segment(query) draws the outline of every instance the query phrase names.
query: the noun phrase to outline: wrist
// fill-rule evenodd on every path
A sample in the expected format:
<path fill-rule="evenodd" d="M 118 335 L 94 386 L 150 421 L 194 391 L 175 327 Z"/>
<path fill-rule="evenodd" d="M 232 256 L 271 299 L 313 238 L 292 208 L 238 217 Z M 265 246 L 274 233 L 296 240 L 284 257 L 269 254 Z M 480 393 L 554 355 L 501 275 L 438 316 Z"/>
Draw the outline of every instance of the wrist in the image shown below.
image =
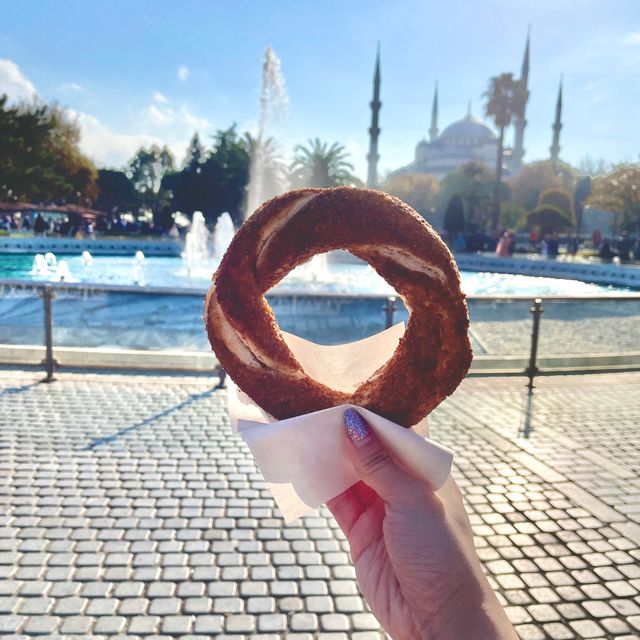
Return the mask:
<path fill-rule="evenodd" d="M 437 612 L 424 621 L 422 638 L 426 640 L 508 640 L 516 638 L 515 632 L 484 575 L 480 574 L 469 578 L 456 590 L 450 594 L 445 605 Z"/>

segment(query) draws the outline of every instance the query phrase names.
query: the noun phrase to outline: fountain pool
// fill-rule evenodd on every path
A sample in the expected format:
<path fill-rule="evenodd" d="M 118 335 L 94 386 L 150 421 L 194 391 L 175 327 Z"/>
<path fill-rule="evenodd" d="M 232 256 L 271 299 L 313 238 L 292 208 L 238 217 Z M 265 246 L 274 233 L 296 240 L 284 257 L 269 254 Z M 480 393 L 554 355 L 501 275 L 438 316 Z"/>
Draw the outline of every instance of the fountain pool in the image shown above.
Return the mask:
<path fill-rule="evenodd" d="M 388 294 L 394 291 L 366 264 L 327 261 L 326 256 L 318 256 L 310 262 L 296 269 L 279 285 L 279 289 L 300 292 L 333 292 L 363 294 Z M 605 293 L 609 291 L 625 291 L 624 287 L 606 286 L 571 280 L 504 274 L 462 271 L 463 290 L 469 295 L 561 295 L 572 296 Z M 200 288 L 207 287 L 217 264 L 217 259 L 209 259 L 195 267 L 188 268 L 184 261 L 178 257 L 164 257 L 146 256 L 144 260 L 144 283 L 147 287 Z M 65 255 L 64 259 L 68 265 L 70 275 L 64 281 L 112 285 L 134 285 L 135 258 L 131 256 L 95 256 L 89 265 L 80 255 Z M 49 272 L 42 272 L 32 269 L 34 255 L 5 254 L 0 256 L 0 279 L 7 278 L 43 282 L 56 279 Z"/>

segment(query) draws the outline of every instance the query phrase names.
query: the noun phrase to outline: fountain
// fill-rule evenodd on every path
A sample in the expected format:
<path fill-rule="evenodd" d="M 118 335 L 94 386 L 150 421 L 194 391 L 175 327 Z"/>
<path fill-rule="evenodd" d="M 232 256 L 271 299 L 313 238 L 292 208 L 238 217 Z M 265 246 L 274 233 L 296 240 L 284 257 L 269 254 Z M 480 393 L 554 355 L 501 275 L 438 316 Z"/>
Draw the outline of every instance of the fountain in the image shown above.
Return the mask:
<path fill-rule="evenodd" d="M 85 267 L 89 267 L 92 265 L 93 261 L 93 257 L 89 251 L 85 250 L 84 250 L 81 255 L 82 260 Z"/>
<path fill-rule="evenodd" d="M 183 262 L 186 267 L 188 276 L 192 275 L 196 269 L 203 266 L 210 259 L 208 244 L 210 234 L 206 226 L 205 220 L 202 212 L 197 211 L 193 213 L 192 221 L 189 230 L 185 236 L 185 243 L 184 250 L 181 255 Z"/>
<path fill-rule="evenodd" d="M 134 257 L 133 280 L 134 284 L 140 286 L 145 286 L 144 264 L 145 258 L 144 254 L 141 250 L 137 250 Z"/>
<path fill-rule="evenodd" d="M 260 111 L 257 135 L 254 142 L 251 156 L 250 177 L 247 189 L 247 206 L 244 217 L 250 216 L 261 203 L 268 199 L 285 191 L 288 186 L 278 170 L 278 162 L 274 155 L 277 151 L 277 146 L 273 139 L 274 127 L 286 112 L 288 103 L 284 80 L 281 70 L 281 62 L 271 47 L 266 47 L 264 54 L 260 100 Z"/>
<path fill-rule="evenodd" d="M 48 253 L 45 253 L 44 258 L 48 267 L 52 271 L 56 269 L 57 265 L 57 259 L 54 253 L 50 252 L 46 252 Z"/>
<path fill-rule="evenodd" d="M 56 275 L 56 279 L 61 282 L 71 281 L 71 274 L 69 266 L 66 260 L 61 260 L 57 264 Z"/>
<path fill-rule="evenodd" d="M 49 273 L 49 268 L 46 260 L 43 254 L 38 253 L 34 257 L 31 270 L 29 275 L 45 275 Z"/>
<path fill-rule="evenodd" d="M 213 236 L 213 256 L 217 264 L 220 262 L 230 243 L 234 236 L 236 231 L 229 213 L 225 212 L 220 215 L 217 221 Z"/>

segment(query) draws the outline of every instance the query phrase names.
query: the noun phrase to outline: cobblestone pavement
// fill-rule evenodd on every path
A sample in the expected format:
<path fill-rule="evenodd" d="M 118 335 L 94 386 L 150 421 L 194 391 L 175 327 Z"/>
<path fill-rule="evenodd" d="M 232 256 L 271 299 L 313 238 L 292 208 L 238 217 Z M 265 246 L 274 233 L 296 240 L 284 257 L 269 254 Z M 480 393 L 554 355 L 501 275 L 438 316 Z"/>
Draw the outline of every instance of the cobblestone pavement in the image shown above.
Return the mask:
<path fill-rule="evenodd" d="M 325 509 L 285 527 L 242 440 L 229 432 L 224 395 L 206 378 L 63 374 L 55 384 L 38 384 L 34 373 L 0 370 L 0 633 L 10 637 L 50 636 L 202 638 L 284 640 L 370 640 L 383 638 L 375 618 L 367 611 L 358 591 L 345 540 Z M 523 399 L 521 379 L 469 379 L 431 417 L 432 437 L 456 449 L 455 475 L 465 495 L 483 564 L 522 639 L 640 638 L 640 478 L 640 374 L 544 378 L 535 392 L 533 434 L 526 440 L 518 436 Z"/>
<path fill-rule="evenodd" d="M 640 302 L 636 300 L 617 301 L 555 302 L 546 300 L 543 304 L 543 312 L 540 325 L 539 356 L 567 354 L 637 353 L 640 335 Z M 530 348 L 532 321 L 529 302 L 490 303 L 470 301 L 471 334 L 474 339 L 474 353 L 494 355 L 528 355 Z"/>

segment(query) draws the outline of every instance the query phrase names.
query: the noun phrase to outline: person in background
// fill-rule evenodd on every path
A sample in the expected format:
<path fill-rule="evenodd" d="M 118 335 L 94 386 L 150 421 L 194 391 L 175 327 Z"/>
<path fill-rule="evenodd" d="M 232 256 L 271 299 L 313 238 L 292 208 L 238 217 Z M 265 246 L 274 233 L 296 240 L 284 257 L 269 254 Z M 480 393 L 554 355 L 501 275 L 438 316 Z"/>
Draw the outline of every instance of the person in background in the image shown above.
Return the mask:
<path fill-rule="evenodd" d="M 548 248 L 549 250 L 548 241 L 548 237 L 546 234 L 541 241 L 540 244 L 540 253 L 542 257 L 547 258 L 548 256 Z"/>
<path fill-rule="evenodd" d="M 458 232 L 454 238 L 452 244 L 452 249 L 454 253 L 464 252 L 466 248 L 466 242 L 463 232 Z"/>
<path fill-rule="evenodd" d="M 628 262 L 630 258 L 630 253 L 633 243 L 629 235 L 628 231 L 623 231 L 619 240 L 617 244 L 617 252 L 621 262 Z"/>
<path fill-rule="evenodd" d="M 510 241 L 508 233 L 504 232 L 501 236 L 498 242 L 496 249 L 496 256 L 503 258 L 509 257 L 510 253 L 509 252 L 509 247 Z"/>
<path fill-rule="evenodd" d="M 579 241 L 576 235 L 569 236 L 567 243 L 567 254 L 574 257 L 577 253 L 579 248 Z"/>
<path fill-rule="evenodd" d="M 595 250 L 598 250 L 602 241 L 602 235 L 599 229 L 595 229 L 592 234 L 592 245 Z"/>
<path fill-rule="evenodd" d="M 34 232 L 39 235 L 43 234 L 48 230 L 49 226 L 40 213 L 38 213 L 35 220 L 34 225 Z"/>
<path fill-rule="evenodd" d="M 640 261 L 640 236 L 636 241 L 632 252 L 633 260 L 638 261 Z"/>
<path fill-rule="evenodd" d="M 549 236 L 547 240 L 547 256 L 550 258 L 555 260 L 557 258 L 559 251 L 559 240 L 557 235 L 555 232 Z"/>
<path fill-rule="evenodd" d="M 598 255 L 599 258 L 605 262 L 611 262 L 616 255 L 612 250 L 610 246 L 610 242 L 608 238 L 602 241 Z"/>

